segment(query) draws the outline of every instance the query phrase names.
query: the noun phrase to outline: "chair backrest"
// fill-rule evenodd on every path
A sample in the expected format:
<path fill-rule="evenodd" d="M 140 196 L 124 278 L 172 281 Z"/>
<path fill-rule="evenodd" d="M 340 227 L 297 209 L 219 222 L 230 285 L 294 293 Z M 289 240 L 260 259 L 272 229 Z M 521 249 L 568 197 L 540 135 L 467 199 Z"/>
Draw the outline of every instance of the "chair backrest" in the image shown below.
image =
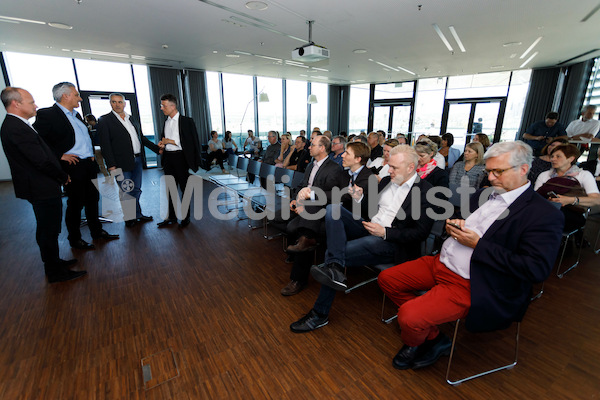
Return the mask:
<path fill-rule="evenodd" d="M 303 172 L 295 171 L 291 184 L 290 188 L 295 188 L 300 185 L 304 178 L 304 174 L 305 175 Z"/>
<path fill-rule="evenodd" d="M 247 172 L 254 175 L 259 175 L 261 166 L 262 163 L 258 161 L 254 160 L 249 160 L 248 166 L 247 168 Z"/>
<path fill-rule="evenodd" d="M 228 165 L 231 166 L 236 166 L 237 164 L 237 160 L 238 156 L 234 154 L 229 154 L 228 159 Z"/>
<path fill-rule="evenodd" d="M 243 157 L 238 157 L 237 162 L 236 168 L 241 171 L 243 172 L 247 171 L 250 159 Z"/>
<path fill-rule="evenodd" d="M 275 173 L 275 183 L 278 184 L 282 183 L 287 186 L 290 187 L 292 184 L 293 178 L 295 171 L 284 168 L 277 167 Z M 287 177 L 287 179 L 285 178 L 283 177 Z"/>
<path fill-rule="evenodd" d="M 208 151 L 209 145 L 207 144 L 202 144 L 201 147 L 201 152 L 203 153 L 207 153 Z"/>
<path fill-rule="evenodd" d="M 276 167 L 273 165 L 267 164 L 263 162 L 260 167 L 259 176 L 262 178 L 266 179 L 270 176 L 272 180 L 274 177 L 276 171 Z"/>

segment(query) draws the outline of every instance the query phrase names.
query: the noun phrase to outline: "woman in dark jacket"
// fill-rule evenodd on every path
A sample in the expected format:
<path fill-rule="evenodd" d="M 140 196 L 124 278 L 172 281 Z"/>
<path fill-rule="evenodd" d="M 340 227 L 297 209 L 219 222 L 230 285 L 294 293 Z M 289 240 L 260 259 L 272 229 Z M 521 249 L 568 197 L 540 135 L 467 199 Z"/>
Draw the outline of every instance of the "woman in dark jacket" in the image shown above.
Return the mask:
<path fill-rule="evenodd" d="M 433 158 L 437 152 L 437 145 L 429 139 L 423 139 L 415 144 L 415 149 L 419 158 L 419 164 L 417 169 L 417 173 L 420 178 L 430 183 L 435 187 L 438 186 L 449 187 L 449 177 L 447 171 L 438 167 L 436 162 Z"/>

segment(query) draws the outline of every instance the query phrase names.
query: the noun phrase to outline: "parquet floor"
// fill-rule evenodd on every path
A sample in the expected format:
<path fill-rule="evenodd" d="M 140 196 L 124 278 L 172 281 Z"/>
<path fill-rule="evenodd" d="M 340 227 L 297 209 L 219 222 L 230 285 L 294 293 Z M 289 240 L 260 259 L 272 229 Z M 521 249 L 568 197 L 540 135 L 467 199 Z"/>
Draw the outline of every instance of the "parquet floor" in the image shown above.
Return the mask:
<path fill-rule="evenodd" d="M 582 264 L 562 279 L 553 276 L 547 281 L 544 296 L 532 304 L 521 329 L 519 364 L 514 368 L 451 388 L 444 380 L 447 358 L 424 370 L 396 371 L 390 361 L 401 345 L 397 324 L 385 325 L 379 321 L 381 294 L 375 283 L 347 295 L 338 295 L 328 326 L 306 335 L 291 334 L 288 325 L 310 310 L 319 288 L 315 281 L 299 295 L 284 299 L 278 292 L 287 283 L 290 265 L 285 263 L 280 239 L 264 240 L 260 230 L 249 230 L 245 221 L 220 221 L 212 217 L 205 206 L 203 218 L 182 231 L 175 227 L 159 230 L 153 222 L 127 230 L 122 223 L 108 224 L 105 229 L 122 235 L 120 240 L 99 245 L 95 251 L 72 252 L 89 275 L 73 282 L 47 285 L 34 237 L 35 220 L 29 203 L 15 199 L 11 182 L 0 183 L 0 399 L 397 399 L 591 399 L 600 397 L 600 257 L 585 249 Z M 510 359 L 512 330 L 484 335 L 460 334 L 456 373 L 460 375 L 495 361 Z M 173 352 L 179 376 L 146 391 L 140 360 L 169 349 Z M 159 222 L 159 169 L 144 172 L 142 207 Z M 60 240 L 63 259 L 72 257 L 64 228 Z M 204 183 L 204 206 L 212 185 Z M 449 335 L 453 327 L 450 323 L 442 329 Z M 88 229 L 83 227 L 84 237 L 89 239 Z M 360 271 L 350 278 L 359 279 Z"/>

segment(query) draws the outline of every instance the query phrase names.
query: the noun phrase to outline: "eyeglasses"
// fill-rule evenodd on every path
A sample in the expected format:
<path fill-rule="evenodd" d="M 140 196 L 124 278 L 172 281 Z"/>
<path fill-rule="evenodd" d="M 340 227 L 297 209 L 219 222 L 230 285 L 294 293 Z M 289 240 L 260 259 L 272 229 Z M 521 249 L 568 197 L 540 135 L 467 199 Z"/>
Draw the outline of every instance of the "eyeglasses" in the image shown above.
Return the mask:
<path fill-rule="evenodd" d="M 497 178 L 499 178 L 503 173 L 507 171 L 519 167 L 517 166 L 513 166 L 505 169 L 485 169 L 486 174 L 489 175 L 489 173 L 491 173 Z"/>

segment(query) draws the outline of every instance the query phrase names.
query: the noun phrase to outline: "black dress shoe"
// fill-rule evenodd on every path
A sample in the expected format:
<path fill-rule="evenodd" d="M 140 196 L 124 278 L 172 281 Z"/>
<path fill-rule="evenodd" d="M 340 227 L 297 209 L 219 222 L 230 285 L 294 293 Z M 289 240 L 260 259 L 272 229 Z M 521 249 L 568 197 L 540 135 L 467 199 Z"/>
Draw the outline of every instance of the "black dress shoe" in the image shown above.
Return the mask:
<path fill-rule="evenodd" d="M 92 235 L 92 237 L 94 240 L 99 239 L 108 240 L 112 240 L 119 239 L 119 235 L 117 234 L 109 234 L 107 231 L 103 230 L 98 234 L 96 235 Z"/>
<path fill-rule="evenodd" d="M 80 240 L 70 242 L 70 246 L 73 248 L 83 250 L 91 250 L 96 249 L 94 245 L 83 240 L 84 239 L 78 239 Z"/>
<path fill-rule="evenodd" d="M 396 355 L 393 360 L 393 367 L 400 370 L 403 370 L 411 368 L 416 357 L 419 346 L 413 347 L 404 345 Z"/>
<path fill-rule="evenodd" d="M 48 282 L 53 283 L 62 282 L 71 280 L 76 279 L 87 274 L 87 271 L 71 271 L 66 268 L 59 272 L 47 275 Z"/>
<path fill-rule="evenodd" d="M 181 228 L 184 228 L 190 224 L 190 218 L 187 218 L 183 220 L 179 223 L 179 227 Z"/>
<path fill-rule="evenodd" d="M 302 333 L 309 332 L 324 326 L 328 324 L 328 316 L 319 316 L 313 308 L 311 311 L 303 317 L 290 325 L 291 331 L 295 333 Z"/>
<path fill-rule="evenodd" d="M 421 352 L 420 350 L 420 354 L 414 361 L 412 368 L 415 369 L 426 367 L 433 364 L 442 356 L 449 356 L 452 343 L 450 339 L 446 336 L 440 333 L 437 337 L 423 344 L 427 346 L 427 351 Z"/>
<path fill-rule="evenodd" d="M 344 268 L 340 264 L 336 263 L 329 263 L 325 264 L 311 267 L 310 271 L 313 278 L 323 285 L 330 287 L 338 291 L 347 290 L 347 281 L 346 277 L 344 273 Z"/>
<path fill-rule="evenodd" d="M 125 226 L 128 227 L 132 227 L 136 224 L 137 220 L 135 219 L 131 219 L 133 220 L 129 220 L 125 221 Z"/>
<path fill-rule="evenodd" d="M 142 215 L 141 217 L 137 218 L 137 221 L 143 223 L 153 221 L 153 217 L 151 216 L 146 216 Z"/>
<path fill-rule="evenodd" d="M 166 227 L 169 225 L 176 223 L 176 220 L 174 219 L 167 219 L 159 223 L 157 223 L 157 227 L 160 228 Z"/>
<path fill-rule="evenodd" d="M 62 260 L 62 258 L 59 262 L 60 266 L 63 267 L 67 268 L 72 265 L 76 264 L 78 260 L 76 259 Z"/>
<path fill-rule="evenodd" d="M 291 296 L 295 295 L 299 293 L 303 290 L 306 285 L 305 283 L 301 283 L 297 281 L 292 280 L 281 290 L 281 294 L 284 296 Z"/>

